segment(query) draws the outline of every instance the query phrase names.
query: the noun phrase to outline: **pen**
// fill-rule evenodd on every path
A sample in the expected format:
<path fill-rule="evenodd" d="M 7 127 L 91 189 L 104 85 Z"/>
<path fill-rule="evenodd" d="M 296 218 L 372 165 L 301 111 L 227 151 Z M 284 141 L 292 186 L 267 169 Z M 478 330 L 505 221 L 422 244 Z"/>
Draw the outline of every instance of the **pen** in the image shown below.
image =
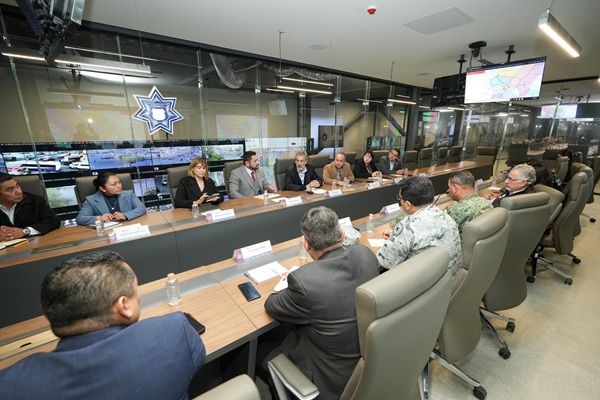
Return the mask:
<path fill-rule="evenodd" d="M 21 242 L 13 246 L 13 248 L 15 248 L 22 245 L 29 243 L 29 240 L 28 240 Z"/>
<path fill-rule="evenodd" d="M 278 275 L 284 280 L 286 280 L 286 276 L 285 276 L 282 274 L 278 272 L 274 269 L 271 269 L 272 272 Z"/>
<path fill-rule="evenodd" d="M 258 283 L 255 279 L 250 276 L 248 272 L 244 272 L 244 276 L 245 276 L 250 279 L 250 280 L 256 284 L 258 284 Z"/>

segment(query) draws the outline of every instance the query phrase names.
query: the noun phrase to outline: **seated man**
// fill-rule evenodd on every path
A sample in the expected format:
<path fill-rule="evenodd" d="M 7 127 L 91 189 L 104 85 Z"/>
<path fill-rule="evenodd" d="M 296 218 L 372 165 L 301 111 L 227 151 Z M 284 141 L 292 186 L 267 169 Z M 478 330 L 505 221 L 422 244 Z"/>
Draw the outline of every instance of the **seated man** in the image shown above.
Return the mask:
<path fill-rule="evenodd" d="M 457 202 L 444 209 L 456 223 L 461 237 L 464 225 L 481 214 L 494 208 L 485 198 L 479 196 L 475 191 L 475 179 L 471 172 L 467 171 L 459 171 L 451 174 L 448 183 L 448 194 L 450 198 Z"/>
<path fill-rule="evenodd" d="M 60 227 L 60 221 L 45 199 L 42 197 L 29 193 L 23 192 L 18 183 L 12 176 L 4 173 L 0 173 L 0 217 L 0 242 L 7 241 L 34 235 L 43 235 Z"/>
<path fill-rule="evenodd" d="M 328 164 L 324 167 L 323 178 L 324 183 L 331 184 L 335 181 L 342 181 L 347 178 L 352 182 L 355 178 L 352 172 L 350 165 L 346 160 L 345 153 L 341 152 L 335 156 L 335 160 Z"/>
<path fill-rule="evenodd" d="M 525 164 L 520 164 L 513 167 L 509 172 L 505 181 L 505 186 L 500 193 L 490 194 L 486 195 L 487 199 L 492 201 L 493 207 L 499 207 L 503 198 L 516 195 L 536 192 L 533 186 L 536 180 L 536 174 L 535 170 L 532 166 Z"/>
<path fill-rule="evenodd" d="M 444 212 L 434 205 L 434 190 L 432 182 L 427 177 L 415 176 L 401 181 L 399 199 L 401 208 L 408 216 L 397 223 L 392 232 L 384 230 L 381 234 L 388 239 L 377 254 L 378 263 L 385 269 L 390 269 L 430 247 L 435 246 L 447 249 L 450 256 L 449 268 L 454 276 L 462 266 L 462 248 L 461 241 L 456 223 Z"/>
<path fill-rule="evenodd" d="M 140 315 L 140 300 L 135 273 L 116 252 L 102 251 L 84 254 L 63 262 L 43 279 L 41 293 L 41 306 L 53 332 L 60 339 L 54 351 L 37 353 L 0 372 L 0 399 L 39 399 L 43 398 L 132 400 L 137 399 L 187 399 L 187 390 L 192 377 L 205 363 L 205 350 L 203 342 L 182 313 L 178 312 L 137 322 Z"/>
<path fill-rule="evenodd" d="M 402 162 L 399 158 L 400 152 L 398 149 L 394 148 L 389 151 L 388 157 L 383 157 L 379 160 L 378 167 L 379 171 L 386 175 L 393 174 L 403 174 Z"/>
<path fill-rule="evenodd" d="M 263 191 L 276 191 L 276 186 L 269 183 L 266 179 L 264 170 L 260 169 L 259 164 L 259 159 L 255 151 L 246 151 L 243 156 L 243 165 L 231 171 L 229 179 L 229 194 L 232 199 L 248 197 L 254 196 L 263 193 Z"/>
<path fill-rule="evenodd" d="M 317 188 L 321 186 L 323 182 L 322 178 L 316 173 L 315 169 L 312 165 L 307 163 L 308 159 L 307 154 L 303 151 L 298 151 L 295 156 L 295 166 L 291 166 L 286 170 L 285 177 L 284 190 L 301 191 L 306 190 L 306 186 L 308 185 L 312 188 Z"/>
<path fill-rule="evenodd" d="M 335 212 L 325 207 L 316 207 L 308 211 L 302 218 L 301 229 L 306 249 L 314 261 L 289 274 L 288 279 L 288 288 L 272 295 L 266 300 L 265 307 L 266 311 L 279 321 L 295 324 L 295 329 L 288 333 L 280 347 L 270 353 L 267 359 L 274 358 L 280 351 L 287 355 L 319 389 L 321 400 L 339 399 L 360 357 L 355 305 L 355 288 L 378 275 L 377 261 L 372 251 L 364 246 L 357 244 L 345 249 L 342 246 L 344 235 Z"/>

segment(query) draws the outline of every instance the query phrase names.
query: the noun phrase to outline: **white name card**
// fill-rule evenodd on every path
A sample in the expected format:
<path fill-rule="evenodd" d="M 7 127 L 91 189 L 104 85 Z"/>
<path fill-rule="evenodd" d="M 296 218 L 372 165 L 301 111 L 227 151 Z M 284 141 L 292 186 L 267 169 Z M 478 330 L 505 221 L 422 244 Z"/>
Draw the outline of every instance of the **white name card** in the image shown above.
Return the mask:
<path fill-rule="evenodd" d="M 282 207 L 288 207 L 303 204 L 302 199 L 300 196 L 296 196 L 298 197 L 286 198 L 281 199 L 280 203 Z"/>
<path fill-rule="evenodd" d="M 208 223 L 212 223 L 236 218 L 235 217 L 235 213 L 233 209 L 227 209 L 225 210 L 217 210 L 211 211 L 206 213 L 206 219 Z"/>
<path fill-rule="evenodd" d="M 399 178 L 394 178 L 393 180 L 395 184 L 399 184 L 403 179 L 403 177 L 397 177 Z"/>
<path fill-rule="evenodd" d="M 352 223 L 349 217 L 344 217 L 346 218 L 339 219 L 339 223 L 340 227 L 346 227 L 353 228 Z"/>
<path fill-rule="evenodd" d="M 381 186 L 379 181 L 377 181 L 373 182 L 367 183 L 367 189 L 373 189 L 380 188 Z"/>
<path fill-rule="evenodd" d="M 380 213 L 385 213 L 383 214 L 388 215 L 399 212 L 400 211 L 400 207 L 398 203 L 394 203 L 387 206 L 383 207 Z"/>
<path fill-rule="evenodd" d="M 260 257 L 272 253 L 272 249 L 271 244 L 269 240 L 262 242 L 242 248 L 234 250 L 233 257 L 237 263 L 242 263 L 246 261 Z"/>
<path fill-rule="evenodd" d="M 418 176 L 426 177 L 427 176 L 426 173 L 419 173 Z"/>
<path fill-rule="evenodd" d="M 135 224 L 121 227 L 115 227 L 109 235 L 109 239 L 110 243 L 114 243 L 126 241 L 151 236 L 149 229 L 147 225 L 143 225 L 139 224 Z"/>
<path fill-rule="evenodd" d="M 325 197 L 327 198 L 331 198 L 341 196 L 343 195 L 342 191 L 340 189 L 336 189 L 334 190 L 330 190 L 326 192 Z"/>

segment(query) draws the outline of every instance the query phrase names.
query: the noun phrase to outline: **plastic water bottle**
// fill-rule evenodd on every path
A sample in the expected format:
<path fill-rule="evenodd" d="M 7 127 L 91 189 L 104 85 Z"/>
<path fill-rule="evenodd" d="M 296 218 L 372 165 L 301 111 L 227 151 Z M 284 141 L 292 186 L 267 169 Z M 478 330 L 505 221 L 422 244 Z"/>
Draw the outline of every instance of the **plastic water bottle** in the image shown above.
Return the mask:
<path fill-rule="evenodd" d="M 106 236 L 106 232 L 104 222 L 100 219 L 99 219 L 95 221 L 95 223 L 96 231 L 98 236 L 103 237 L 101 236 Z"/>
<path fill-rule="evenodd" d="M 198 204 L 192 204 L 192 215 L 195 219 L 195 217 L 199 217 L 199 209 Z"/>
<path fill-rule="evenodd" d="M 345 191 L 347 190 L 349 182 L 349 179 L 348 178 L 344 178 L 343 182 L 343 186 L 342 190 Z"/>
<path fill-rule="evenodd" d="M 268 192 L 266 189 L 263 193 L 263 204 L 268 204 L 268 200 L 269 196 L 268 197 Z"/>
<path fill-rule="evenodd" d="M 373 233 L 374 229 L 374 222 L 373 215 L 371 212 L 368 217 L 367 224 L 367 228 L 366 228 L 368 233 Z"/>
<path fill-rule="evenodd" d="M 299 242 L 299 257 L 301 260 L 305 260 L 308 258 L 308 254 L 304 246 L 304 241 L 301 239 Z"/>
<path fill-rule="evenodd" d="M 166 288 L 168 304 L 172 306 L 179 304 L 181 300 L 180 288 L 178 279 L 174 273 L 169 273 L 167 277 Z"/>
<path fill-rule="evenodd" d="M 337 180 L 334 179 L 332 182 L 331 186 L 332 188 L 332 190 L 336 190 L 337 188 Z"/>

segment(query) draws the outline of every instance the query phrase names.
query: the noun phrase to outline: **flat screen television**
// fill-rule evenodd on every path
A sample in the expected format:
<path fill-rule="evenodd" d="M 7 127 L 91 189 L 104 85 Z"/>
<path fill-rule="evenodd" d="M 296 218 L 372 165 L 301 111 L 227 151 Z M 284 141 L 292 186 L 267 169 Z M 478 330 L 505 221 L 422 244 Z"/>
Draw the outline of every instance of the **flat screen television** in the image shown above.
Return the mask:
<path fill-rule="evenodd" d="M 465 94 L 464 103 L 468 104 L 475 103 L 519 101 L 539 98 L 545 65 L 546 57 L 535 58 L 486 66 L 468 68 L 466 74 Z"/>
<path fill-rule="evenodd" d="M 541 111 L 540 118 L 545 118 L 568 119 L 572 119 L 576 118 L 577 108 L 577 104 L 562 104 L 558 106 L 558 111 L 556 109 L 556 105 L 542 105 Z M 557 114 L 555 116 L 555 109 Z"/>

